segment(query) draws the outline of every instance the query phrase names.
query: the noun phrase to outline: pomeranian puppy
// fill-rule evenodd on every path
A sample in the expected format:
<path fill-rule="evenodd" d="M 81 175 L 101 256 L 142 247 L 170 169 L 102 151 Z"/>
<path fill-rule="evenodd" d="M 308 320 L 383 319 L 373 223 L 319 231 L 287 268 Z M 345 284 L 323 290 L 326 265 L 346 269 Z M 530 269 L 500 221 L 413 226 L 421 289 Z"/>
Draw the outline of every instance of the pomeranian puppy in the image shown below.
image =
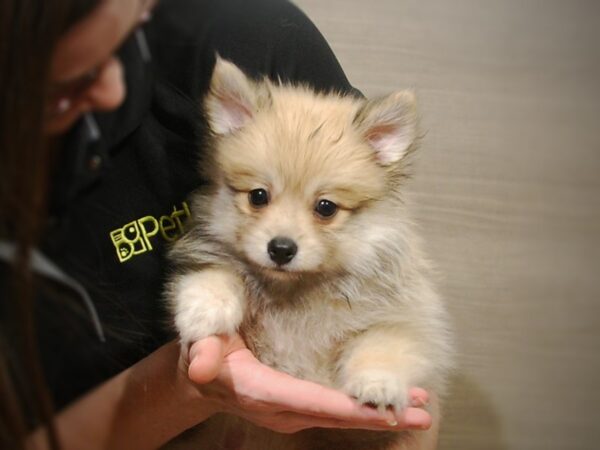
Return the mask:
<path fill-rule="evenodd" d="M 409 387 L 420 386 L 441 393 L 451 364 L 451 347 L 445 310 L 428 277 L 430 270 L 411 225 L 403 195 L 407 156 L 414 150 L 418 127 L 414 94 L 405 90 L 374 100 L 314 92 L 306 87 L 251 80 L 232 63 L 217 58 L 209 92 L 203 103 L 213 137 L 200 169 L 211 184 L 192 195 L 192 220 L 188 233 L 174 245 L 169 255 L 176 269 L 166 291 L 183 346 L 213 334 L 241 333 L 250 349 L 263 363 L 294 376 L 342 390 L 362 403 L 399 410 L 407 407 Z M 205 422 L 193 448 L 220 449 L 228 426 L 244 427 L 247 437 L 243 450 L 376 449 L 397 448 L 411 433 L 328 430 L 309 430 L 287 436 L 222 417 Z"/>

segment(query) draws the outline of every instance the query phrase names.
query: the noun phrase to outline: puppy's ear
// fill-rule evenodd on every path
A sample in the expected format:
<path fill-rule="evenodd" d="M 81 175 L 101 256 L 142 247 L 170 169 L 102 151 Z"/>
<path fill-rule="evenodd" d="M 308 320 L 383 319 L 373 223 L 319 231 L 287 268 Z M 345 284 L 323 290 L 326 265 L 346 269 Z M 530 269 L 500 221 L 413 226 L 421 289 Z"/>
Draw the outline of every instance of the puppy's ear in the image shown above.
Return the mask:
<path fill-rule="evenodd" d="M 376 152 L 377 161 L 383 166 L 387 166 L 401 160 L 415 140 L 417 131 L 417 122 L 416 101 L 414 93 L 410 91 L 399 91 L 382 98 L 367 101 L 357 114 L 353 122 L 364 138 Z"/>
<path fill-rule="evenodd" d="M 217 55 L 214 69 L 211 80 L 209 92 L 205 100 L 205 106 L 210 126 L 215 133 L 225 135 L 243 127 L 253 117 L 256 112 L 258 104 L 257 91 L 254 83 L 235 65 Z"/>

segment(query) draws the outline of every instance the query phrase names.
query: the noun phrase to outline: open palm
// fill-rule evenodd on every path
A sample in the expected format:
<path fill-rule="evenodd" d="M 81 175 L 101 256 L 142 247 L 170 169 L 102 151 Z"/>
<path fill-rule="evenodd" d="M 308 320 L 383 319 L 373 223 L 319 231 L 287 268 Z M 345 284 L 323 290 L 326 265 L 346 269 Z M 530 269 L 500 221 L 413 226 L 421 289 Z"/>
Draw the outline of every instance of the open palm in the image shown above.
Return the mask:
<path fill-rule="evenodd" d="M 420 407 L 428 403 L 428 392 L 415 387 L 411 391 L 412 407 L 398 412 L 387 411 L 384 416 L 372 408 L 359 404 L 344 393 L 279 372 L 261 363 L 249 350 L 239 335 L 229 336 L 211 336 L 192 344 L 189 354 L 188 376 L 197 386 L 204 398 L 213 404 L 216 411 L 230 413 L 241 417 L 257 425 L 282 433 L 292 433 L 311 427 L 334 428 L 353 428 L 377 430 L 426 429 L 431 426 L 431 415 Z"/>

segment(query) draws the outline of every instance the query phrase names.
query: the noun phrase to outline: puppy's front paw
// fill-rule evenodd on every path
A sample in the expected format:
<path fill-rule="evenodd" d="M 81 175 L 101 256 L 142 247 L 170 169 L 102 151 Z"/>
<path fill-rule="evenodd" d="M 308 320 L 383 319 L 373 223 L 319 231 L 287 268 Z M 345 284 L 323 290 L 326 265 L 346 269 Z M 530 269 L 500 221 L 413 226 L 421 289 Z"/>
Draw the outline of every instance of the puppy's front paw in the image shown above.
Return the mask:
<path fill-rule="evenodd" d="M 366 369 L 354 374 L 350 375 L 343 386 L 343 390 L 351 396 L 355 397 L 360 403 L 374 406 L 381 410 L 391 406 L 398 412 L 408 406 L 408 392 L 409 388 L 408 384 L 402 376 L 387 370 L 375 369 Z"/>
<path fill-rule="evenodd" d="M 184 275 L 174 285 L 171 293 L 175 311 L 175 324 L 184 345 L 214 334 L 234 334 L 243 319 L 244 309 L 244 292 L 242 284 L 238 277 L 226 271 L 214 269 L 208 269 L 203 271 Z"/>

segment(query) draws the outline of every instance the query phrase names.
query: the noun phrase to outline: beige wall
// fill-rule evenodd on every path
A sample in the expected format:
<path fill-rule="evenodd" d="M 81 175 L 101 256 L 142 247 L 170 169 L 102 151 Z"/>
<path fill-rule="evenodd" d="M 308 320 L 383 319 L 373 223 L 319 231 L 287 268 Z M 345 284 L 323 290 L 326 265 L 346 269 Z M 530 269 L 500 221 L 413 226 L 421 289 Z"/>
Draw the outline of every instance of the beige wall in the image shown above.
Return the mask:
<path fill-rule="evenodd" d="M 418 92 L 426 135 L 410 188 L 416 200 L 416 215 L 427 241 L 428 251 L 440 268 L 442 288 L 456 325 L 460 366 L 446 408 L 440 448 L 465 450 L 600 449 L 600 1 L 558 0 L 297 0 L 330 42 L 353 84 L 370 96 L 409 86 Z"/>

